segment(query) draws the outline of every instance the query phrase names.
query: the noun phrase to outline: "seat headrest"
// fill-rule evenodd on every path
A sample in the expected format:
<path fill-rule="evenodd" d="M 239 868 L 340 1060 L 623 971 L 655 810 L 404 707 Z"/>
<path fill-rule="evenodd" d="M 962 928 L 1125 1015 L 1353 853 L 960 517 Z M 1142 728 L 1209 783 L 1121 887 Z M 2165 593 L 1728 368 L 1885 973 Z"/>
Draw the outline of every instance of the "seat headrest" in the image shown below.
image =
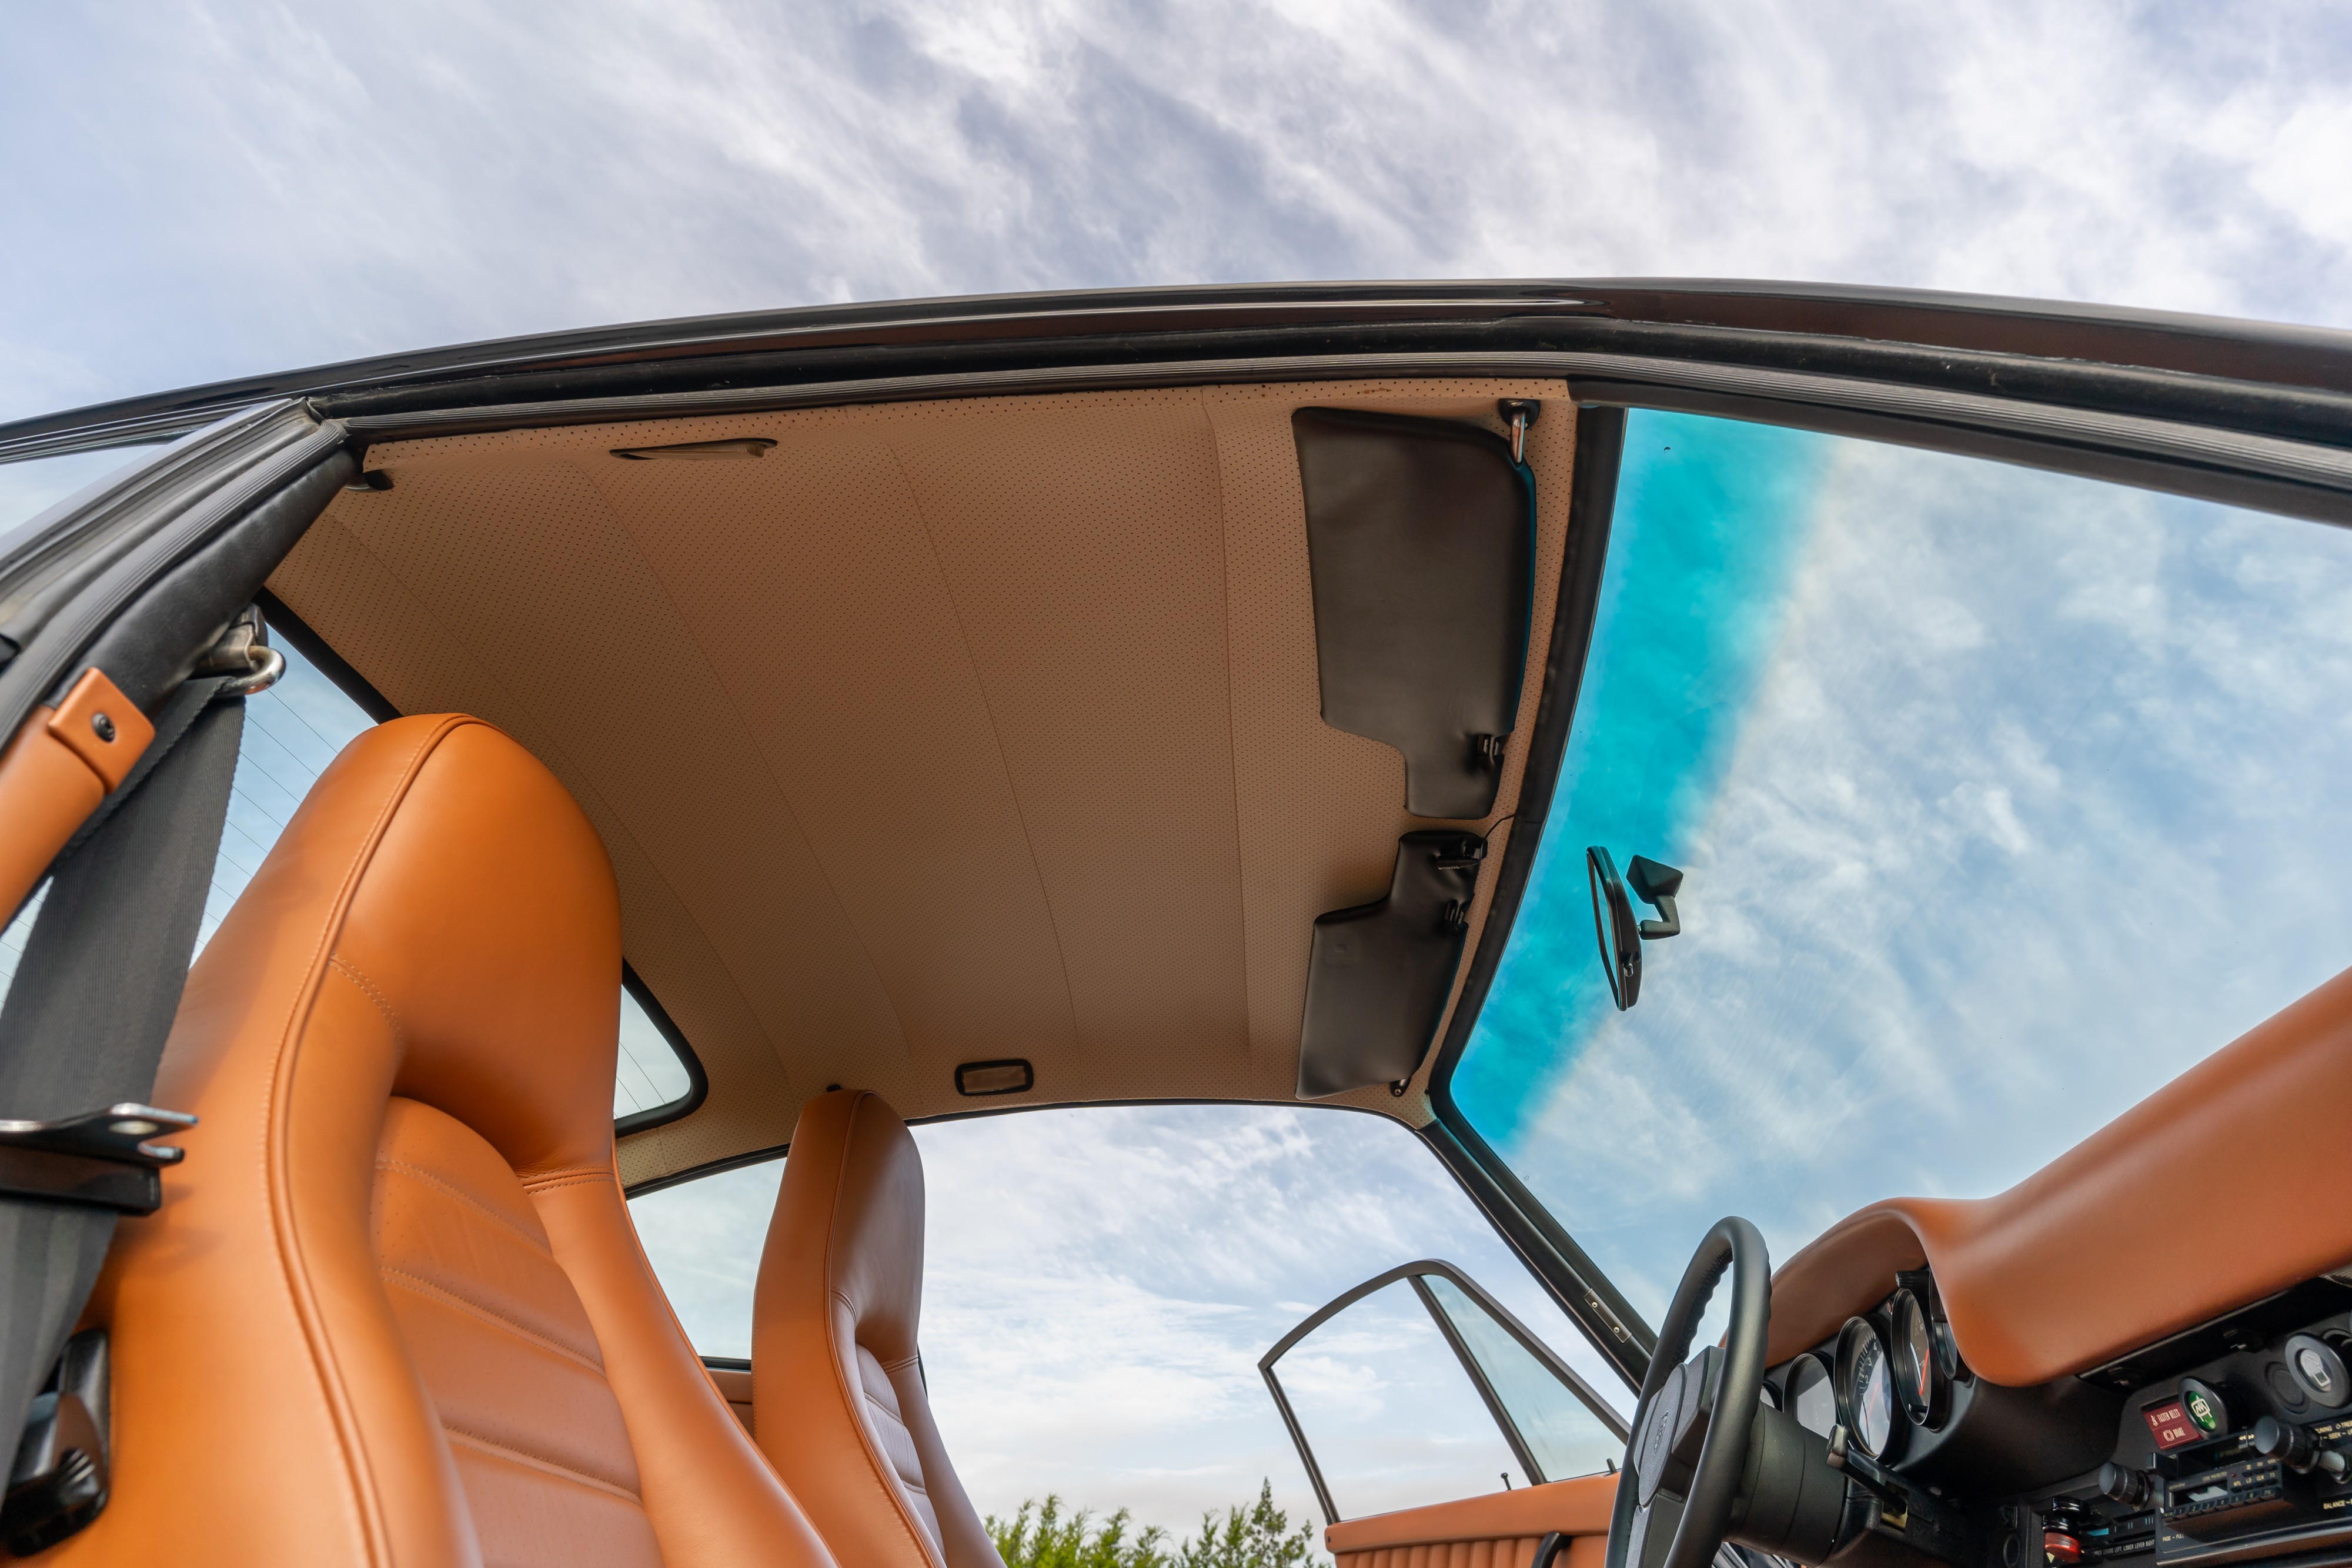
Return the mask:
<path fill-rule="evenodd" d="M 823 1312 L 829 1299 L 845 1301 L 856 1326 L 856 1340 L 886 1363 L 916 1354 L 923 1272 L 925 1193 L 919 1152 L 904 1122 L 880 1096 L 865 1091 L 835 1091 L 807 1103 L 795 1127 L 762 1266 L 762 1291 L 782 1286 L 810 1311 Z"/>
<path fill-rule="evenodd" d="M 622 962 L 617 885 L 598 834 L 562 786 L 532 755 L 492 726 L 464 716 L 419 716 L 386 723 L 353 740 L 320 778 L 215 941 L 319 948 L 369 994 L 394 1026 L 401 1054 L 390 1092 L 435 1106 L 475 1129 L 520 1174 L 609 1164 Z"/>

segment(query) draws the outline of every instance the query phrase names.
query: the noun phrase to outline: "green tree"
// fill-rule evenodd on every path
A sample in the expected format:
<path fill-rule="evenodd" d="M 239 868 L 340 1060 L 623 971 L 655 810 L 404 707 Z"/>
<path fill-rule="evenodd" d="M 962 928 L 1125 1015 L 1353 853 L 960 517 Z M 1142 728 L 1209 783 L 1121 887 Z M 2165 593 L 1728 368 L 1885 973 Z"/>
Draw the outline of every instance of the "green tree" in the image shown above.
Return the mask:
<path fill-rule="evenodd" d="M 1177 1568 L 1301 1568 L 1316 1559 L 1312 1522 L 1304 1521 L 1292 1531 L 1286 1513 L 1274 1505 L 1269 1480 L 1263 1480 L 1259 1499 L 1245 1511 L 1238 1507 L 1228 1509 L 1223 1527 L 1218 1526 L 1213 1510 L 1203 1513 L 1201 1536 L 1184 1542 L 1176 1556 Z"/>
<path fill-rule="evenodd" d="M 984 1525 L 1008 1568 L 1171 1568 L 1173 1559 L 1161 1546 L 1166 1533 L 1156 1526 L 1146 1528 L 1129 1540 L 1130 1511 L 1123 1507 L 1096 1526 L 1091 1511 L 1081 1510 L 1065 1518 L 1059 1494 L 1050 1494 L 1032 1521 L 1034 1500 L 1025 1500 L 1010 1521 L 988 1515 Z"/>
<path fill-rule="evenodd" d="M 1165 1532 L 1155 1525 L 1130 1535 L 1131 1512 L 1124 1507 L 1097 1522 L 1090 1510 L 1065 1515 L 1059 1494 L 1049 1495 L 1041 1508 L 1028 1500 L 1010 1521 L 988 1515 L 984 1524 L 1008 1568 L 1306 1568 L 1318 1560 L 1311 1522 L 1291 1530 L 1286 1513 L 1274 1505 L 1269 1480 L 1264 1480 L 1255 1505 L 1229 1508 L 1221 1525 L 1213 1509 L 1203 1513 L 1200 1535 L 1168 1550 Z"/>

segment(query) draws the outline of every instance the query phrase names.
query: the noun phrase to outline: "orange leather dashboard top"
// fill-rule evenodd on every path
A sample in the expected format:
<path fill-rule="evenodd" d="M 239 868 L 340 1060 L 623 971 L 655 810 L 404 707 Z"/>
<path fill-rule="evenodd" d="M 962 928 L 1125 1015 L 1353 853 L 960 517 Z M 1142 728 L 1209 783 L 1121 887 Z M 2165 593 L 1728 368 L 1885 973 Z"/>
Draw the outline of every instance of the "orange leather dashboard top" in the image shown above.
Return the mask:
<path fill-rule="evenodd" d="M 1485 1494 L 1466 1499 L 1340 1521 L 1326 1529 L 1326 1546 L 1338 1557 L 1397 1548 L 1454 1544 L 1484 1541 L 1525 1540 L 1530 1547 L 1548 1532 L 1599 1538 L 1606 1536 L 1616 1491 L 1617 1476 L 1604 1473 Z"/>
<path fill-rule="evenodd" d="M 1893 1199 L 1859 1210 L 1790 1258 L 1775 1274 L 1769 1358 L 1776 1363 L 1822 1341 L 1893 1291 L 1896 1270 L 1931 1265 L 1960 1354 L 1977 1374 L 1997 1384 L 2023 1387 L 2096 1365 L 2352 1260 L 2352 1211 L 2332 1198 L 2352 1177 L 2352 1140 L 2342 1130 L 2343 1107 L 2352 1103 L 2352 970 L 2345 971 L 2259 1025 L 2006 1192 L 1981 1200 Z"/>

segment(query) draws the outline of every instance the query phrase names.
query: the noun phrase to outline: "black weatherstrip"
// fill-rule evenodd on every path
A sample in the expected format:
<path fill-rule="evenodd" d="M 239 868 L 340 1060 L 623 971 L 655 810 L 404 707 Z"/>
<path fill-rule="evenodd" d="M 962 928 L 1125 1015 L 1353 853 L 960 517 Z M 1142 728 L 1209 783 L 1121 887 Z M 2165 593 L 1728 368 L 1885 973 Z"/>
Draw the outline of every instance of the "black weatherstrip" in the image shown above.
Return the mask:
<path fill-rule="evenodd" d="M 1556 788 L 1592 633 L 1622 454 L 1627 413 L 1616 407 L 1579 407 L 1566 554 L 1528 760 L 1485 926 L 1432 1073 L 1430 1093 L 1438 1120 L 1421 1130 L 1421 1135 L 1561 1306 L 1637 1387 L 1645 1373 L 1652 1334 L 1625 1300 L 1471 1125 L 1451 1095 L 1451 1080 L 1495 978 L 1525 894 Z"/>
<path fill-rule="evenodd" d="M 674 1101 L 617 1118 L 614 1127 L 617 1138 L 684 1118 L 700 1107 L 709 1095 L 709 1082 L 706 1071 L 687 1039 L 634 969 L 624 961 L 622 981 L 624 988 L 636 1000 L 686 1069 L 689 1082 L 688 1092 Z"/>

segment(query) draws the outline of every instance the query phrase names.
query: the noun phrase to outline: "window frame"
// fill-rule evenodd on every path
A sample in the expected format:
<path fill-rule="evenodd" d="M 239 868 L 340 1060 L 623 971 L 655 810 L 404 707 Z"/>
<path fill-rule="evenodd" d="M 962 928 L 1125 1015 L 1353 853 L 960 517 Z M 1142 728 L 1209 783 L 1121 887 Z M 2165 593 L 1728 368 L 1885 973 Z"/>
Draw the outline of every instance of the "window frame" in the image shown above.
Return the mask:
<path fill-rule="evenodd" d="M 1328 1525 L 1342 1522 L 1318 1459 L 1274 1368 L 1282 1357 L 1319 1327 L 1364 1299 L 1402 1280 L 1408 1282 L 1472 1385 L 1530 1484 L 1573 1478 L 1548 1477 L 1486 1371 L 1447 1312 L 1423 1282 L 1427 1277 L 1441 1277 L 1455 1286 L 1566 1387 L 1622 1442 L 1631 1438 L 1628 1419 L 1474 1279 L 1444 1259 L 1423 1259 L 1391 1268 L 1348 1290 L 1303 1319 L 1262 1355 L 1257 1366 L 1301 1460 Z"/>
<path fill-rule="evenodd" d="M 709 1096 L 709 1085 L 706 1069 L 687 1038 L 637 973 L 625 959 L 622 966 L 621 987 L 640 1007 L 686 1069 L 689 1085 L 684 1094 L 662 1104 L 634 1112 L 614 1119 L 614 1129 L 615 1140 L 683 1119 L 697 1111 Z"/>

